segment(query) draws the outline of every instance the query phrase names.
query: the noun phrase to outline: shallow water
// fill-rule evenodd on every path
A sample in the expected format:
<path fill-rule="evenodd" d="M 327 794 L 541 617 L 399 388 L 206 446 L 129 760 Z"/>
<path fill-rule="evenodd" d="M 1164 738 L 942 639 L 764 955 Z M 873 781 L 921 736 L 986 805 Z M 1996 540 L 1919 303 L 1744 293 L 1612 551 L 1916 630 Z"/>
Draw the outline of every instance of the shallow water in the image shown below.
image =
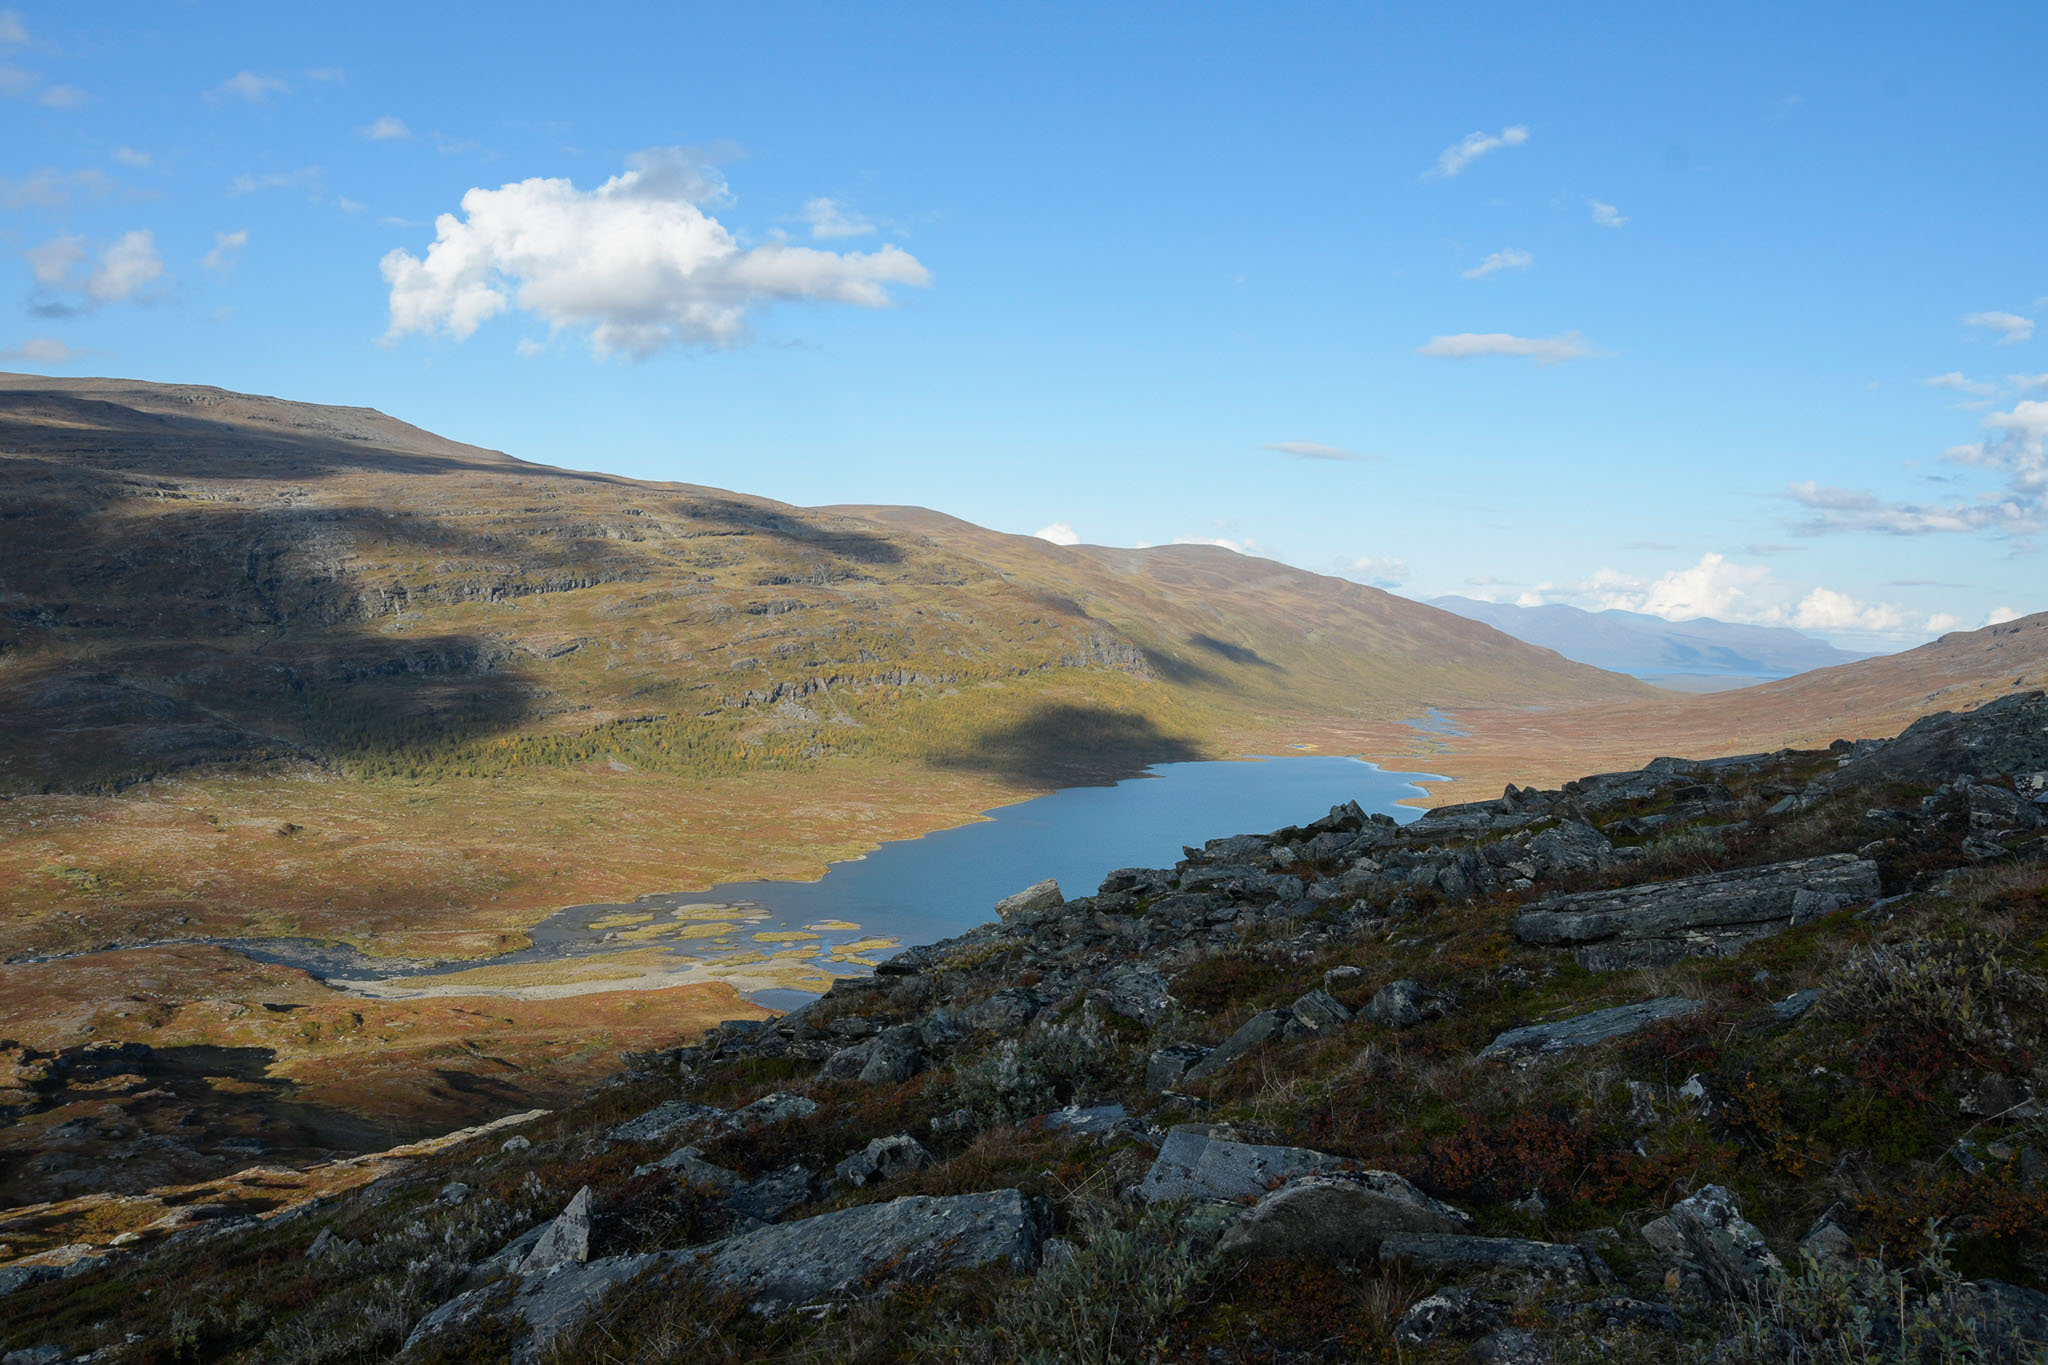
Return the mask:
<path fill-rule="evenodd" d="M 765 1003 L 786 1007 L 790 988 L 820 990 L 832 975 L 864 971 L 902 946 L 949 937 L 990 919 L 994 902 L 1048 876 L 1070 897 L 1092 894 L 1105 873 L 1123 866 L 1168 866 L 1182 857 L 1182 843 L 1311 822 L 1346 800 L 1406 822 L 1421 812 L 1396 803 L 1424 793 L 1413 781 L 1427 774 L 1393 773 L 1351 758 L 1305 756 L 1167 764 L 1113 786 L 1075 787 L 991 811 L 975 823 L 882 845 L 863 858 L 832 864 L 817 882 L 746 881 L 695 892 L 657 893 L 632 902 L 577 906 L 561 910 L 531 930 L 532 947 L 483 962 L 366 971 L 360 957 L 339 972 L 297 960 L 319 975 L 424 987 L 438 974 L 478 967 L 629 961 L 651 974 L 647 986 L 690 979 L 731 980 Z M 252 953 L 279 962 L 300 957 L 285 943 L 270 940 Z"/>

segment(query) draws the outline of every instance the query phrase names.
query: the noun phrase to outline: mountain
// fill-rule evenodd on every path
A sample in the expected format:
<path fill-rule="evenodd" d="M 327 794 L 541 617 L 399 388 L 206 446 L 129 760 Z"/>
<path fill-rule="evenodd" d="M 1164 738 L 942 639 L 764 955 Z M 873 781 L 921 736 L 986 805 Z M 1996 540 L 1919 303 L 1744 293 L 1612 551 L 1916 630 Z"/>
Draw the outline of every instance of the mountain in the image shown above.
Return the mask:
<path fill-rule="evenodd" d="M 1870 656 L 1848 652 L 1789 628 L 1734 624 L 1705 617 L 1676 622 L 1650 615 L 1617 610 L 1591 612 L 1558 603 L 1531 607 L 1481 601 L 1460 596 L 1430 598 L 1430 604 L 1484 623 L 1524 641 L 1555 650 L 1566 657 L 1601 668 L 1642 677 L 1683 676 L 1775 678 L 1849 662 Z"/>

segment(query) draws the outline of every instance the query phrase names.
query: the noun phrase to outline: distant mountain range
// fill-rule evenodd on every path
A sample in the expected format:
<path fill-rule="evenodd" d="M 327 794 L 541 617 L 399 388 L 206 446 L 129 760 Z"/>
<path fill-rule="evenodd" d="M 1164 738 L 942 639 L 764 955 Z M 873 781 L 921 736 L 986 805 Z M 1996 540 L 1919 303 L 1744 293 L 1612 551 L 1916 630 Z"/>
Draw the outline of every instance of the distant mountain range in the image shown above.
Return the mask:
<path fill-rule="evenodd" d="M 1526 607 L 1450 595 L 1430 599 L 1431 605 L 1489 625 L 1517 639 L 1551 649 L 1575 661 L 1641 677 L 1677 675 L 1774 679 L 1873 656 L 1849 652 L 1790 628 L 1744 625 L 1703 618 L 1674 622 L 1660 617 L 1618 610 L 1591 612 L 1565 605 Z"/>

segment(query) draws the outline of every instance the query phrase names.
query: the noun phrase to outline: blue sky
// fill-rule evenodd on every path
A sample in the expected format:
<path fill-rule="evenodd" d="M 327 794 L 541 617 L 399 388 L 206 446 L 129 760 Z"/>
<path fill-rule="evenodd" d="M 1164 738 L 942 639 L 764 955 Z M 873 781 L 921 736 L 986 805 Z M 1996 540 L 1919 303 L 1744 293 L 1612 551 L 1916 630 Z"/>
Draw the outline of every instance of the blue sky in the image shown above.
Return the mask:
<path fill-rule="evenodd" d="M 2048 605 L 2040 543 L 2048 530 L 2048 86 L 2048 6 L 1733 6 L 1095 7 L 261 6 L 206 3 L 23 5 L 0 12 L 0 258 L 9 283 L 0 368 L 189 382 L 381 409 L 445 434 L 549 463 L 730 487 L 797 503 L 914 502 L 1005 530 L 1128 545 L 1205 538 L 1419 596 L 1447 593 L 1792 624 L 1850 645 L 1889 648 Z"/>

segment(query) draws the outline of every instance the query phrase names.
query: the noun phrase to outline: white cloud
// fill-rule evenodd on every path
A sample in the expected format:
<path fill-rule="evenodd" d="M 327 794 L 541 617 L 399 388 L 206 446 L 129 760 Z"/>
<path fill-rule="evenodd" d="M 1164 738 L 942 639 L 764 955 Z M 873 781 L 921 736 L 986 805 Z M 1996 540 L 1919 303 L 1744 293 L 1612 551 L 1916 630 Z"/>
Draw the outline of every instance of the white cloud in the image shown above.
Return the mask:
<path fill-rule="evenodd" d="M 1994 434 L 1981 441 L 1949 448 L 1941 457 L 1946 464 L 2002 475 L 2004 487 L 1973 500 L 1948 504 L 1925 504 L 1886 501 L 1867 491 L 1822 486 L 1812 481 L 1791 485 L 1787 495 L 1815 513 L 1798 528 L 1806 534 L 1861 531 L 1901 535 L 1985 532 L 2008 536 L 2028 536 L 2048 526 L 2048 401 L 2023 399 L 2006 412 L 1991 412 L 1981 424 Z"/>
<path fill-rule="evenodd" d="M 930 274 L 913 256 L 890 244 L 869 253 L 837 253 L 773 242 L 747 248 L 700 206 L 728 201 L 722 176 L 684 149 L 662 149 L 635 156 L 631 169 L 586 192 L 564 179 L 534 178 L 493 189 L 472 188 L 462 198 L 463 216 L 441 214 L 424 260 L 402 249 L 387 253 L 380 266 L 391 291 L 387 344 L 414 332 L 466 339 L 486 320 L 515 306 L 556 328 L 584 328 L 597 354 L 651 355 L 672 344 L 735 345 L 745 341 L 750 311 L 775 301 L 804 300 L 879 308 L 892 304 L 887 285 L 929 285 Z"/>
<path fill-rule="evenodd" d="M 288 93 L 291 87 L 282 79 L 244 70 L 223 82 L 210 93 L 215 97 L 232 96 L 251 102 L 266 102 L 272 93 Z"/>
<path fill-rule="evenodd" d="M 1303 459 L 1326 461 L 1346 462 L 1359 461 L 1362 457 L 1355 453 L 1336 447 L 1319 443 L 1298 441 L 1284 441 L 1267 444 L 1263 449 Z"/>
<path fill-rule="evenodd" d="M 2014 374 L 2008 376 L 2008 381 L 2017 389 L 2023 392 L 2035 389 L 2048 389 L 2048 372 L 2039 374 Z"/>
<path fill-rule="evenodd" d="M 1996 333 L 1998 344 L 2013 344 L 2027 341 L 2033 334 L 2036 325 L 2032 319 L 2013 313 L 2000 311 L 1986 311 L 1969 314 L 1963 318 L 1964 325 Z"/>
<path fill-rule="evenodd" d="M 402 140 L 412 137 L 411 131 L 401 119 L 391 115 L 383 115 L 371 123 L 356 129 L 357 135 L 370 140 Z"/>
<path fill-rule="evenodd" d="M 1349 561 L 1342 568 L 1342 573 L 1384 589 L 1396 587 L 1408 578 L 1410 570 L 1403 559 L 1390 557 L 1362 556 Z"/>
<path fill-rule="evenodd" d="M 1619 213 L 1615 206 L 1589 197 L 1587 203 L 1593 222 L 1604 227 L 1619 228 L 1625 225 L 1630 219 Z"/>
<path fill-rule="evenodd" d="M 1863 601 L 1845 592 L 1816 585 L 1804 590 L 1776 578 L 1766 565 L 1733 562 L 1720 553 L 1706 553 L 1694 564 L 1646 580 L 1605 567 L 1583 580 L 1569 584 L 1541 583 L 1515 597 L 1519 606 L 1565 603 L 1593 611 L 1622 610 L 1682 621 L 1704 617 L 1744 624 L 1783 626 L 1813 631 L 1905 638 L 1921 633 L 1954 628 L 1954 618 L 1939 614 L 1924 619 L 1892 603 Z"/>
<path fill-rule="evenodd" d="M 114 189 L 114 182 L 102 172 L 92 169 L 63 173 L 49 168 L 32 173 L 20 181 L 0 180 L 0 207 L 10 211 L 33 208 L 55 211 L 70 207 L 76 198 L 99 198 Z"/>
<path fill-rule="evenodd" d="M 16 347 L 0 352 L 0 362 L 27 364 L 41 366 L 62 366 L 74 363 L 91 353 L 73 348 L 61 339 L 44 337 L 26 340 Z"/>
<path fill-rule="evenodd" d="M 317 193 L 324 180 L 324 166 L 310 165 L 288 172 L 276 172 L 259 175 L 245 173 L 238 175 L 229 187 L 229 193 L 238 196 L 269 189 L 288 188 L 306 188 Z"/>
<path fill-rule="evenodd" d="M 516 354 L 523 359 L 530 359 L 540 354 L 544 349 L 544 344 L 536 339 L 532 338 L 522 338 L 515 347 Z"/>
<path fill-rule="evenodd" d="M 859 215 L 850 213 L 845 206 L 830 198 L 819 197 L 807 201 L 799 216 L 811 226 L 811 234 L 814 239 L 832 239 L 876 234 L 877 228 Z"/>
<path fill-rule="evenodd" d="M 1462 272 L 1461 278 L 1472 280 L 1481 279 L 1498 271 L 1527 269 L 1534 265 L 1533 254 L 1517 249 L 1506 249 L 1487 255 L 1479 265 Z"/>
<path fill-rule="evenodd" d="M 1927 617 L 1922 628 L 1929 633 L 1939 634 L 1959 629 L 1962 625 L 1962 619 L 1947 612 L 1935 612 Z"/>
<path fill-rule="evenodd" d="M 337 196 L 336 204 L 342 211 L 352 214 L 358 214 L 366 211 L 367 205 L 344 196 Z"/>
<path fill-rule="evenodd" d="M 1251 539 L 1233 539 L 1221 537 L 1177 536 L 1170 543 L 1174 545 L 1211 546 L 1221 548 L 1246 557 L 1277 558 L 1272 550 Z"/>
<path fill-rule="evenodd" d="M 215 233 L 216 243 L 203 259 L 202 263 L 207 269 L 224 272 L 232 269 L 237 262 L 241 251 L 246 246 L 249 236 L 248 230 L 244 229 L 231 232 Z"/>
<path fill-rule="evenodd" d="M 1034 537 L 1061 546 L 1072 546 L 1079 543 L 1079 537 L 1070 524 L 1063 522 L 1054 522 L 1032 533 Z"/>
<path fill-rule="evenodd" d="M 90 95 L 85 91 L 73 86 L 61 84 L 46 88 L 39 97 L 39 102 L 46 107 L 57 109 L 73 109 L 81 107 L 90 101 Z"/>
<path fill-rule="evenodd" d="M 2008 606 L 2000 606 L 1993 609 L 1988 613 L 1984 625 L 1989 626 L 2001 624 L 2019 619 L 2022 614 Z"/>
<path fill-rule="evenodd" d="M 1951 371 L 1922 381 L 1925 386 L 1982 396 L 1997 393 L 1997 386 L 1990 383 L 1969 380 L 1960 371 Z"/>
<path fill-rule="evenodd" d="M 9 45 L 24 45 L 30 41 L 20 13 L 12 9 L 0 10 L 0 44 Z"/>
<path fill-rule="evenodd" d="M 1589 356 L 1593 353 L 1576 331 L 1549 338 L 1527 338 L 1505 333 L 1476 334 L 1466 333 L 1435 337 L 1418 349 L 1418 353 L 1430 356 L 1459 359 L 1492 356 L 1526 358 L 1543 365 Z"/>
<path fill-rule="evenodd" d="M 1473 162 L 1503 147 L 1518 147 L 1529 141 L 1529 129 L 1523 125 L 1505 127 L 1498 135 L 1475 131 L 1443 151 L 1429 174 L 1443 178 L 1455 177 Z"/>
<path fill-rule="evenodd" d="M 142 291 L 164 272 L 151 231 L 140 229 L 129 232 L 98 251 L 97 260 L 84 237 L 62 234 L 24 252 L 37 284 L 46 291 L 77 296 L 81 302 L 79 306 L 58 303 L 43 306 L 37 310 L 50 315 L 62 315 L 102 304 L 141 300 Z"/>
<path fill-rule="evenodd" d="M 137 169 L 149 169 L 152 164 L 152 157 L 148 152 L 122 145 L 111 154 L 111 159 L 120 164 Z"/>

